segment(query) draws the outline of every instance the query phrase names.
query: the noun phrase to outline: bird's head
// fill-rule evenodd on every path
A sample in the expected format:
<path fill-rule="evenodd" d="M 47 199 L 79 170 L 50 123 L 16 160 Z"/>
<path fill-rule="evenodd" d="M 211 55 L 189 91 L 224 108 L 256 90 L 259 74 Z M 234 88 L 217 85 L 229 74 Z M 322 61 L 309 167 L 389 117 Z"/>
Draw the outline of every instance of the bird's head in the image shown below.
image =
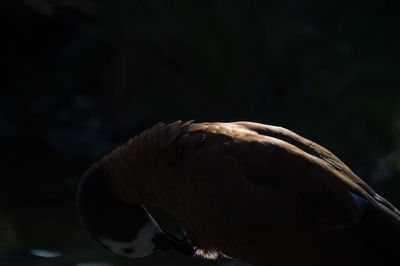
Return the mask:
<path fill-rule="evenodd" d="M 153 218 L 147 211 L 144 206 L 128 204 L 117 199 L 112 190 L 110 182 L 111 178 L 110 173 L 107 168 L 100 163 L 96 163 L 85 173 L 80 182 L 77 194 L 77 208 L 82 222 L 95 240 L 113 254 L 129 257 L 143 257 L 157 251 L 162 250 L 166 251 L 170 250 L 191 256 L 195 255 L 195 250 L 188 241 L 184 238 L 169 232 L 159 226 Z"/>

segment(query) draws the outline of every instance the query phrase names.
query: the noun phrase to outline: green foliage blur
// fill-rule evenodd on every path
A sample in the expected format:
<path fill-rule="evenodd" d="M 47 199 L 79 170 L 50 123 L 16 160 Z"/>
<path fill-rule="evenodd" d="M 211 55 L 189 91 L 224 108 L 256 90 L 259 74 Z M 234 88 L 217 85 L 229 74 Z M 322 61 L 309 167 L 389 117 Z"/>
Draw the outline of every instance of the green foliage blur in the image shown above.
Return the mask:
<path fill-rule="evenodd" d="M 80 225 L 74 209 L 74 195 L 78 179 L 89 165 L 134 135 L 160 121 L 171 122 L 176 120 L 221 121 L 249 120 L 286 127 L 330 149 L 380 193 L 400 207 L 400 24 L 397 1 L 328 0 L 324 1 L 301 0 L 239 1 L 217 0 L 190 1 L 184 0 L 7 0 L 0 4 L 2 68 L 2 84 L 0 92 L 0 142 L 3 152 L 3 184 L 1 188 L 0 219 L 0 265 L 53 265 L 51 261 L 39 261 L 21 254 L 32 248 L 58 249 L 68 256 L 63 265 L 71 265 L 84 258 L 103 258 L 103 252 L 89 238 Z M 149 260 L 139 260 L 138 265 L 150 265 L 160 260 L 167 266 L 171 257 L 157 255 Z M 171 265 L 189 264 L 198 265 L 205 263 L 175 256 Z M 118 260 L 116 265 L 132 262 Z"/>

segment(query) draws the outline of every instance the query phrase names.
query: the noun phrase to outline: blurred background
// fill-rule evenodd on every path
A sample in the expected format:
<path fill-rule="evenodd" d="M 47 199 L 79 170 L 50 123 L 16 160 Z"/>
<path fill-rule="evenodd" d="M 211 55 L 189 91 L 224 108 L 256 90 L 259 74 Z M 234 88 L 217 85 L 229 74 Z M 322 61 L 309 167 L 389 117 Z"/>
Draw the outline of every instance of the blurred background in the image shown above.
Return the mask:
<path fill-rule="evenodd" d="M 249 120 L 286 127 L 330 149 L 379 192 L 400 207 L 400 47 L 398 9 L 395 1 L 374 0 L 370 1 L 255 0 L 249 1 L 208 0 L 198 1 L 176 0 L 7 0 L 0 3 L 2 71 L 0 102 L 1 181 L 0 192 L 0 265 L 69 265 L 82 266 L 97 265 L 239 265 L 222 259 L 212 262 L 166 253 L 160 253 L 135 261 L 112 257 L 93 242 L 78 221 L 74 200 L 77 181 L 90 164 L 141 131 L 160 121 L 171 122 L 176 120 L 219 121 Z M 166 214 L 156 210 L 173 227 L 174 223 Z"/>

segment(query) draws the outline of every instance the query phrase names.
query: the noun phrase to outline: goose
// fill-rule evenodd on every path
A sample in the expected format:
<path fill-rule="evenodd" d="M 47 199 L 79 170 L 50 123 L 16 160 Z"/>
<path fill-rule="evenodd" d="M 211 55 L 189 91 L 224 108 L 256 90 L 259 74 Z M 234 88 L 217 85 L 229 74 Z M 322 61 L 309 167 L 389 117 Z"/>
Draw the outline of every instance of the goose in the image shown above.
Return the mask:
<path fill-rule="evenodd" d="M 133 258 L 146 256 L 157 251 L 173 251 L 189 256 L 201 256 L 212 259 L 220 255 L 244 261 L 256 266 L 279 266 L 298 265 L 317 266 L 352 265 L 399 265 L 400 229 L 400 212 L 388 201 L 378 194 L 332 153 L 323 147 L 284 128 L 251 122 L 211 122 L 201 123 L 177 121 L 166 125 L 160 123 L 136 136 L 92 165 L 81 178 L 77 193 L 77 209 L 83 224 L 96 241 L 113 254 Z M 172 233 L 159 225 L 145 206 L 158 206 L 170 212 L 182 228 L 184 236 Z"/>

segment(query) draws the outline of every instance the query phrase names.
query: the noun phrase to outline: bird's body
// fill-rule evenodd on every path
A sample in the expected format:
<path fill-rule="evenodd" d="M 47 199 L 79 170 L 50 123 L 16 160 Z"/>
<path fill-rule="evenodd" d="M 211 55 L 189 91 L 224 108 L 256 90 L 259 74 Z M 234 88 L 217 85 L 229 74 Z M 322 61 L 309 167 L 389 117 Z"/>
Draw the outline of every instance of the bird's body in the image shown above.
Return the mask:
<path fill-rule="evenodd" d="M 283 266 L 290 265 L 326 266 L 343 265 L 394 265 L 396 251 L 400 246 L 400 212 L 377 194 L 342 162 L 328 150 L 283 128 L 248 122 L 222 123 L 186 123 L 176 122 L 165 126 L 160 124 L 132 139 L 125 145 L 117 149 L 94 166 L 107 172 L 105 179 L 115 200 L 131 206 L 152 205 L 164 208 L 174 216 L 185 232 L 191 244 L 197 248 L 197 253 L 213 256 L 217 251 L 234 258 L 238 258 L 255 265 Z M 93 215 L 84 214 L 82 221 L 87 224 L 93 222 Z M 82 199 L 78 206 L 81 210 L 90 208 Z M 100 226 L 89 227 L 89 231 L 99 231 Z M 78 193 L 78 198 L 86 192 L 85 188 Z"/>

